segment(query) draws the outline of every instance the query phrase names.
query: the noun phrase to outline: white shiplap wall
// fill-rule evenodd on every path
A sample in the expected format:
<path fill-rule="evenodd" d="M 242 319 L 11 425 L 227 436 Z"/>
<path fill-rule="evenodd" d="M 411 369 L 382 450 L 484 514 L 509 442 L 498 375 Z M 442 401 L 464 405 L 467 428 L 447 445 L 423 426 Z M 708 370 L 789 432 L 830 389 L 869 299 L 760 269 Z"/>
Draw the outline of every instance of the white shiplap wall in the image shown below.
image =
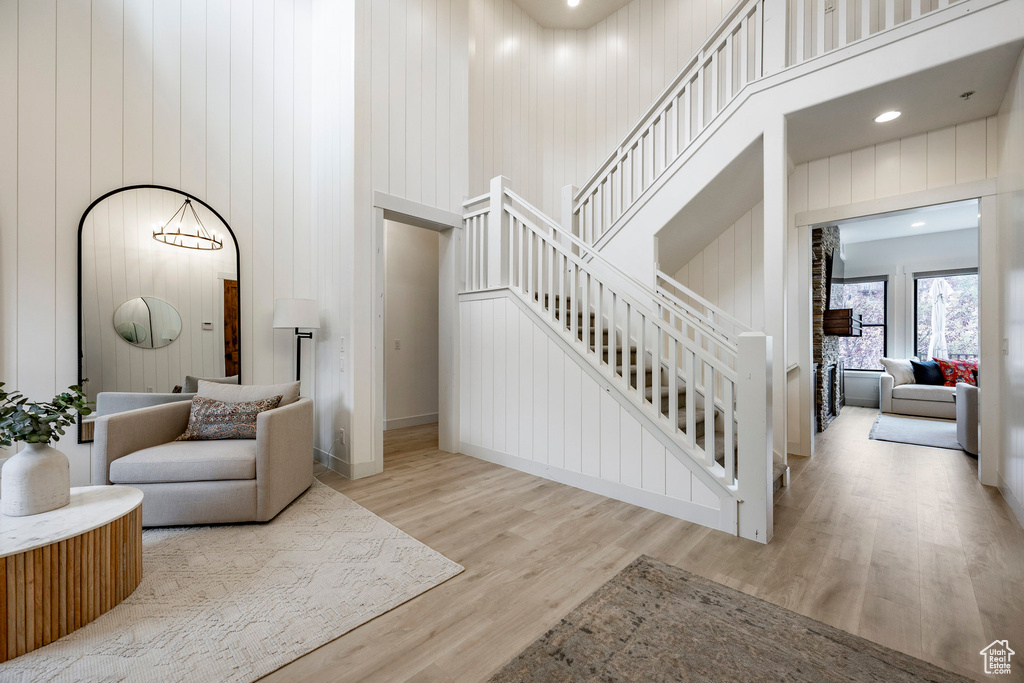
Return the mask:
<path fill-rule="evenodd" d="M 467 191 L 468 157 L 468 0 L 373 0 L 363 3 L 360 11 L 366 13 L 362 24 L 368 28 L 364 43 L 357 43 L 356 67 L 367 79 L 370 112 L 367 133 L 371 142 L 370 157 L 373 189 L 439 208 L 459 212 Z"/>
<path fill-rule="evenodd" d="M 183 196 L 162 190 L 141 189 L 115 194 L 94 207 L 87 218 L 82 235 L 83 376 L 89 380 L 84 388 L 92 401 L 99 391 L 170 392 L 174 386 L 183 384 L 186 375 L 206 377 L 224 376 L 223 320 L 223 273 L 233 279 L 237 259 L 233 240 L 215 216 L 200 205 L 193 204 L 205 226 L 225 238 L 223 250 L 199 251 L 165 245 L 152 239 L 152 225 L 165 222 L 181 206 Z M 160 348 L 139 348 L 119 338 L 113 326 L 114 312 L 126 301 L 142 296 L 155 297 L 171 304 L 181 317 L 181 333 L 176 340 Z M 215 324 L 212 330 L 203 330 L 203 321 Z"/>
<path fill-rule="evenodd" d="M 461 451 L 616 498 L 635 501 L 649 493 L 652 497 L 645 504 L 675 515 L 715 527 L 719 526 L 719 497 L 666 450 L 665 446 L 604 389 L 574 357 L 563 350 L 516 302 L 505 296 L 461 301 L 461 352 L 463 359 L 460 392 Z"/>
<path fill-rule="evenodd" d="M 998 356 L 1002 367 L 995 369 L 1002 378 L 1001 393 L 998 407 L 1002 418 L 1002 447 L 999 451 L 998 474 L 1000 488 L 1020 521 L 1024 525 L 1024 411 L 1024 276 L 1024 233 L 1021 228 L 1021 220 L 1024 215 L 1024 57 L 1018 63 L 999 113 L 997 140 L 999 155 L 998 206 L 1000 221 L 1000 244 L 1003 261 L 1003 271 L 998 285 L 1003 293 L 1000 336 L 1005 340 L 1007 355 Z"/>
<path fill-rule="evenodd" d="M 584 183 L 732 7 L 730 0 L 635 0 L 591 28 L 579 30 L 541 28 L 510 0 L 471 0 L 470 100 L 471 104 L 470 194 L 484 193 L 488 179 L 500 174 L 510 177 L 512 187 L 557 219 L 562 186 Z"/>
<path fill-rule="evenodd" d="M 763 329 L 764 323 L 763 297 L 759 296 L 763 279 L 763 204 L 759 203 L 727 229 L 673 276 L 676 280 L 754 329 Z"/>
<path fill-rule="evenodd" d="M 303 296 L 312 290 L 309 239 L 310 0 L 267 0 L 231 4 L 202 0 L 21 0 L 0 0 L 0 163 L 0 270 L 3 281 L 0 315 L 0 378 L 31 396 L 44 399 L 77 380 L 76 232 L 79 218 L 92 199 L 119 186 L 148 182 L 181 188 L 204 199 L 224 215 L 238 237 L 241 256 L 243 378 L 247 382 L 284 381 L 293 374 L 292 334 L 271 329 L 274 296 Z M 74 484 L 89 482 L 89 451 L 69 434 L 59 445 L 70 456 Z"/>

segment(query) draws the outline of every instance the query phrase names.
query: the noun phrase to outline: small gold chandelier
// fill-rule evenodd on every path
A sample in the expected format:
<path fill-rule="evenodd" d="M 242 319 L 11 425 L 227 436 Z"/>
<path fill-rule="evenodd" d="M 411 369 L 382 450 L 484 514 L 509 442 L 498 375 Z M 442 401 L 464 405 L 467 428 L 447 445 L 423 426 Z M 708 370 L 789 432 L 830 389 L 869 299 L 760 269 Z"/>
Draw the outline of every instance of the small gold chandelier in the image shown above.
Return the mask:
<path fill-rule="evenodd" d="M 207 230 L 195 210 L 190 199 L 186 198 L 182 205 L 163 226 L 153 231 L 153 239 L 169 245 L 196 250 L 219 250 L 223 248 L 223 239 L 218 235 Z M 195 225 L 192 230 L 183 227 L 190 214 Z"/>

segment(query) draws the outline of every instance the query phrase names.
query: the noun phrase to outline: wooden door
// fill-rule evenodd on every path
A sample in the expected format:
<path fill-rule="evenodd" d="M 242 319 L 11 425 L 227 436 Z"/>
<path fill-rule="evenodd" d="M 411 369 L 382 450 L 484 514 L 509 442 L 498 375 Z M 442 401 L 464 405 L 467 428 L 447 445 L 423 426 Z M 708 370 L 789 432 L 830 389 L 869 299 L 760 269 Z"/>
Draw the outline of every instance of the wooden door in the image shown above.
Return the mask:
<path fill-rule="evenodd" d="M 239 374 L 240 364 L 239 302 L 238 291 L 238 281 L 224 280 L 224 327 L 225 376 L 230 377 Z"/>

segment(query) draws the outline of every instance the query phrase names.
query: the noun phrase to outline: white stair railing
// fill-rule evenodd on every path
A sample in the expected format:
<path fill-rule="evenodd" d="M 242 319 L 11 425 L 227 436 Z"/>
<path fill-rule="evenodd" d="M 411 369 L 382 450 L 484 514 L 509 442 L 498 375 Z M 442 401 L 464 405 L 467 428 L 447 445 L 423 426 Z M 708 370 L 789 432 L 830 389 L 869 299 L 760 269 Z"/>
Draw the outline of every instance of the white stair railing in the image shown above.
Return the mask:
<path fill-rule="evenodd" d="M 764 542 L 770 535 L 771 450 L 765 424 L 770 422 L 770 399 L 767 395 L 769 342 L 761 332 L 740 334 L 734 345 L 721 342 L 710 327 L 700 327 L 705 340 L 700 344 L 662 317 L 654 307 L 625 292 L 616 279 L 643 287 L 620 272 L 609 278 L 612 267 L 584 243 L 507 188 L 503 178 L 495 178 L 490 195 L 467 201 L 464 225 L 464 293 L 506 286 L 561 335 L 583 359 L 598 369 L 618 392 L 618 400 L 632 402 L 678 445 L 677 457 L 685 457 L 708 472 L 738 500 L 738 534 Z M 754 415 L 745 425 L 738 415 Z M 653 298 L 658 295 L 649 288 L 643 288 Z"/>
<path fill-rule="evenodd" d="M 734 7 L 623 139 L 575 195 L 572 202 L 573 232 L 587 244 L 597 245 L 688 148 L 743 91 L 747 85 L 768 75 L 761 57 L 769 47 L 785 53 L 786 67 L 798 64 L 950 6 L 954 0 L 743 0 Z M 786 46 L 765 45 L 765 4 L 785 2 L 787 19 Z"/>
<path fill-rule="evenodd" d="M 585 243 L 595 244 L 683 152 L 704 129 L 736 96 L 746 84 L 762 76 L 762 0 L 747 0 L 737 4 L 605 161 L 574 197 L 573 212 L 577 226 L 576 233 Z"/>
<path fill-rule="evenodd" d="M 735 347 L 740 334 L 752 331 L 752 328 L 680 283 L 659 269 L 656 272 L 656 282 L 657 304 L 664 314 L 677 328 L 693 337 L 697 335 L 709 335 L 722 346 Z"/>

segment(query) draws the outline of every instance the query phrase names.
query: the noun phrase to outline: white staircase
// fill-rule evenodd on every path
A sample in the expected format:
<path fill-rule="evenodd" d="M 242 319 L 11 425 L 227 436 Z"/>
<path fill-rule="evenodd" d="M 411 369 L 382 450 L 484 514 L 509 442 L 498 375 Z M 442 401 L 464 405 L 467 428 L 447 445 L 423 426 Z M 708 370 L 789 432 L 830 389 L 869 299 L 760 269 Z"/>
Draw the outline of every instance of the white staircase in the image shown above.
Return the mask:
<path fill-rule="evenodd" d="M 506 288 L 538 314 L 536 318 L 566 340 L 578 358 L 600 372 L 613 390 L 617 401 L 631 403 L 645 419 L 645 423 L 668 437 L 669 453 L 688 469 L 697 470 L 716 487 L 715 494 L 735 505 L 733 533 L 765 543 L 771 537 L 773 466 L 770 444 L 769 340 L 761 332 L 745 331 L 725 337 L 705 322 L 614 268 L 597 252 L 510 190 L 504 178 L 495 178 L 490 194 L 467 202 L 464 227 L 465 271 L 464 294 Z"/>
<path fill-rule="evenodd" d="M 667 454 L 703 483 L 702 496 L 717 499 L 719 515 L 711 525 L 763 543 L 772 539 L 773 494 L 789 476 L 784 457 L 772 457 L 772 341 L 677 282 L 644 257 L 647 242 L 635 248 L 629 241 L 640 234 L 649 242 L 695 195 L 699 188 L 677 192 L 689 179 L 680 171 L 702 149 L 720 165 L 740 160 L 755 144 L 768 148 L 766 128 L 756 129 L 759 112 L 740 113 L 752 94 L 801 77 L 802 63 L 891 30 L 881 42 L 902 40 L 906 23 L 927 17 L 929 27 L 957 19 L 946 0 L 745 0 L 739 3 L 581 189 L 565 188 L 561 225 L 512 192 L 503 177 L 492 180 L 490 192 L 465 203 L 463 302 L 508 294 L 530 318 L 525 324 L 542 326 L 546 334 L 600 382 L 583 382 L 601 397 L 583 395 L 571 412 L 593 427 L 611 414 L 603 408 L 606 395 L 640 422 L 646 447 L 648 434 L 656 433 Z M 493 358 L 505 348 L 495 337 L 473 333 L 462 341 L 474 358 Z M 616 466 L 615 484 L 646 488 L 645 477 L 632 470 L 648 466 L 624 455 Z M 750 129 L 752 138 L 706 145 L 733 114 Z M 557 460 L 522 468 L 569 483 L 585 480 L 561 474 L 563 463 Z M 635 453 L 640 447 L 617 428 L 606 432 L 622 439 L 608 447 Z M 590 489 L 634 501 L 625 490 L 589 481 Z M 764 155 L 784 156 L 784 137 L 773 131 L 772 146 Z M 540 378 L 547 366 L 523 368 L 523 355 L 516 368 Z M 979 2 L 994 5 L 1001 0 L 961 0 L 956 6 Z M 464 441 L 465 452 L 484 451 Z M 782 366 L 776 352 L 776 382 Z M 716 167 L 705 163 L 699 176 Z M 780 128 L 784 110 L 773 119 Z"/>

